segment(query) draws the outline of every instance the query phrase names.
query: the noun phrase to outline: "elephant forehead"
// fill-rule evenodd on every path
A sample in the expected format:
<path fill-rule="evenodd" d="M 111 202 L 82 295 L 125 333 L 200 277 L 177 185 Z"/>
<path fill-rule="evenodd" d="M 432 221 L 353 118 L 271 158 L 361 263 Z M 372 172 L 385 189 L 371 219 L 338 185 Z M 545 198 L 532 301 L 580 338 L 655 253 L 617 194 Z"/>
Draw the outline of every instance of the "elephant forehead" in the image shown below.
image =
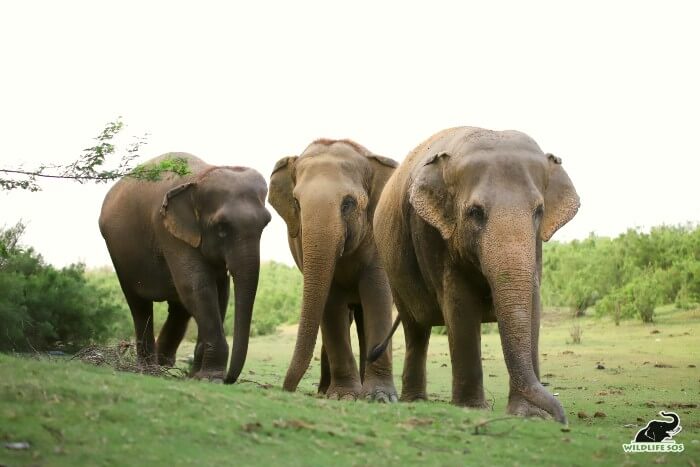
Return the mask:
<path fill-rule="evenodd" d="M 482 150 L 473 152 L 463 157 L 450 157 L 448 168 L 445 172 L 445 178 L 448 183 L 469 183 L 473 185 L 481 182 L 485 182 L 503 187 L 511 187 L 524 184 L 532 184 L 539 187 L 543 187 L 546 174 L 546 158 L 542 155 L 530 151 L 514 150 L 502 151 Z"/>
<path fill-rule="evenodd" d="M 337 179 L 348 178 L 359 181 L 368 163 L 362 156 L 354 155 L 358 158 L 342 156 L 334 154 L 323 153 L 317 155 L 301 157 L 297 163 L 296 174 L 297 183 L 323 178 Z"/>

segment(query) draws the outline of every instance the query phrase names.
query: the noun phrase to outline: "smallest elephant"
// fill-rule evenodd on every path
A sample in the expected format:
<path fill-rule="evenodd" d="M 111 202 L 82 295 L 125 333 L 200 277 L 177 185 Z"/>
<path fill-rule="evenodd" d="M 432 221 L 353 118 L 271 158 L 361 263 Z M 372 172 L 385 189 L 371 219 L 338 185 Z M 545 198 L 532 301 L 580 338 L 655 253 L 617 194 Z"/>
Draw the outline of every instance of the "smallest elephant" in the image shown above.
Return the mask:
<path fill-rule="evenodd" d="M 224 336 L 223 324 L 229 298 L 230 274 L 234 281 L 235 315 L 233 350 L 226 382 L 235 382 L 241 371 L 246 357 L 252 312 L 259 276 L 259 247 L 261 234 L 271 217 L 264 204 L 268 188 L 264 179 L 256 170 L 242 167 L 212 166 L 187 153 L 169 153 L 146 163 L 156 165 L 173 158 L 188 165 L 190 173 L 182 177 L 169 173 L 156 182 L 125 177 L 114 185 L 104 200 L 99 224 L 134 321 L 138 358 L 142 364 L 172 365 L 179 345 L 185 333 L 190 317 L 194 317 L 199 328 L 192 377 L 223 380 L 228 354 L 228 346 Z M 168 301 L 168 315 L 156 343 L 153 328 L 153 302 Z"/>
<path fill-rule="evenodd" d="M 283 386 L 286 391 L 295 391 L 311 360 L 320 326 L 323 342 L 322 365 L 323 375 L 320 388 L 330 398 L 353 399 L 359 397 L 393 403 L 397 398 L 392 375 L 391 350 L 365 366 L 361 357 L 359 373 L 351 348 L 349 309 L 357 321 L 362 358 L 366 348 L 374 348 L 388 334 L 391 327 L 391 294 L 386 273 L 379 263 L 372 227 L 375 209 L 384 185 L 397 165 L 395 161 L 372 153 L 353 141 L 321 139 L 313 142 L 297 157 L 286 157 L 278 161 L 271 176 L 269 202 L 287 223 L 288 241 L 293 256 L 304 277 L 302 307 L 295 349 Z"/>

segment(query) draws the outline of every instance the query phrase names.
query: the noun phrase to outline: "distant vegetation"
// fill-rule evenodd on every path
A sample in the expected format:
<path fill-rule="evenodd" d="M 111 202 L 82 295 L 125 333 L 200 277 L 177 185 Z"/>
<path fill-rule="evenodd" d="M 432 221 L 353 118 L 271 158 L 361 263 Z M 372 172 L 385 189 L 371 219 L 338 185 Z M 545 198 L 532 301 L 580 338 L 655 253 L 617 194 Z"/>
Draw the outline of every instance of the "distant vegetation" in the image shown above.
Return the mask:
<path fill-rule="evenodd" d="M 301 307 L 302 276 L 297 268 L 274 262 L 261 263 L 260 275 L 251 327 L 251 336 L 265 335 L 274 333 L 278 326 L 297 322 Z M 86 275 L 90 283 L 108 294 L 112 303 L 121 310 L 113 328 L 115 332 L 113 337 L 132 339 L 133 327 L 130 313 L 115 274 L 109 267 L 86 271 Z M 233 330 L 234 314 L 234 288 L 232 284 L 230 298 L 224 328 L 226 335 L 231 336 Z M 156 335 L 167 316 L 167 303 L 156 303 L 154 307 L 154 323 Z M 197 328 L 192 319 L 185 339 L 196 340 Z"/>
<path fill-rule="evenodd" d="M 587 239 L 568 243 L 547 243 L 544 248 L 542 298 L 545 306 L 569 307 L 576 316 L 592 308 L 597 315 L 612 317 L 615 321 L 632 318 L 652 323 L 657 306 L 670 304 L 683 310 L 700 305 L 700 227 L 688 225 L 655 227 L 648 233 L 632 229 L 614 239 L 591 235 Z M 86 271 L 84 265 L 78 264 L 59 269 L 45 263 L 36 251 L 19 243 L 25 226 L 18 225 L 0 230 L 0 351 L 26 351 L 62 348 L 70 351 L 92 342 L 134 338 L 132 320 L 114 272 L 109 268 Z M 262 263 L 251 331 L 252 336 L 273 334 L 279 326 L 297 322 L 301 307 L 302 277 L 297 268 L 274 262 Z M 157 333 L 167 314 L 167 303 L 154 306 L 154 325 Z M 233 331 L 234 305 L 233 288 L 224 328 L 229 337 Z M 196 325 L 191 324 L 186 339 L 196 340 Z"/>
<path fill-rule="evenodd" d="M 40 255 L 32 249 L 21 246 L 19 241 L 25 228 L 21 223 L 11 228 L 0 230 L 0 338 L 0 351 L 25 351 L 61 348 L 71 351 L 93 342 L 104 341 L 113 335 L 120 318 L 119 305 L 102 289 L 87 282 L 83 265 L 77 264 L 59 269 L 45 263 Z"/>
<path fill-rule="evenodd" d="M 652 228 L 648 233 L 633 229 L 613 239 L 592 235 L 584 240 L 567 243 L 550 243 L 545 245 L 543 256 L 542 300 L 545 306 L 565 306 L 571 308 L 574 314 L 580 315 L 593 306 L 597 315 L 609 315 L 617 322 L 626 318 L 637 318 L 645 322 L 653 322 L 655 307 L 665 304 L 672 304 L 681 309 L 691 308 L 700 304 L 700 227 L 691 225 L 681 226 L 664 226 Z"/>

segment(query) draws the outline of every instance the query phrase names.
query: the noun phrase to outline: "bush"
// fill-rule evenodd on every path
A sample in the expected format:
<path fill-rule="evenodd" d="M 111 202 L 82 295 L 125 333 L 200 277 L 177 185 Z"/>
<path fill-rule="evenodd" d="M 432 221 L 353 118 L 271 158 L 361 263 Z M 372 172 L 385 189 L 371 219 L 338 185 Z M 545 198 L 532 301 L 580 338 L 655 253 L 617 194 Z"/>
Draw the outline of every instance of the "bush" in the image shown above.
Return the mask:
<path fill-rule="evenodd" d="M 18 242 L 25 228 L 21 223 L 9 229 L 0 229 L 0 320 L 3 324 L 3 330 L 0 334 L 0 351 L 13 351 L 45 350 L 59 347 L 71 351 L 93 342 L 103 342 L 112 335 L 112 324 L 119 311 L 104 290 L 90 285 L 85 277 L 83 264 L 76 264 L 60 269 L 45 264 L 41 256 L 32 249 L 21 247 Z"/>
<path fill-rule="evenodd" d="M 554 243 L 545 245 L 543 256 L 543 276 L 542 295 L 543 303 L 550 306 L 568 306 L 581 315 L 587 308 L 595 306 L 598 315 L 611 315 L 618 324 L 620 319 L 636 317 L 645 322 L 653 322 L 654 310 L 657 305 L 674 303 L 681 308 L 690 308 L 700 303 L 700 228 L 691 225 L 654 227 L 647 233 L 632 229 L 614 239 L 603 238 L 592 235 L 585 240 L 562 244 Z"/>
<path fill-rule="evenodd" d="M 303 277 L 297 268 L 274 262 L 261 263 L 260 276 L 251 325 L 251 335 L 255 336 L 273 334 L 280 325 L 298 322 L 301 306 Z M 111 335 L 118 338 L 132 339 L 134 331 L 130 313 L 115 273 L 109 267 L 87 271 L 86 275 L 90 284 L 103 290 L 110 303 L 118 310 L 112 324 Z M 167 316 L 167 303 L 155 303 L 154 308 L 154 327 L 156 336 Z M 233 331 L 234 313 L 234 294 L 233 283 L 224 325 L 224 329 L 229 338 Z M 196 323 L 192 319 L 185 338 L 192 341 L 196 340 L 197 334 Z"/>

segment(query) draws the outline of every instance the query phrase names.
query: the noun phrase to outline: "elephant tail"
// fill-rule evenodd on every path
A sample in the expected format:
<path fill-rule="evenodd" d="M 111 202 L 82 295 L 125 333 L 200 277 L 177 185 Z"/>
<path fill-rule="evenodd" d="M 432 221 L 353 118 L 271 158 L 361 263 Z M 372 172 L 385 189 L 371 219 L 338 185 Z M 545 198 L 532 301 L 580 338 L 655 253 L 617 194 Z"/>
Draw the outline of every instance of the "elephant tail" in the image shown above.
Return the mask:
<path fill-rule="evenodd" d="M 393 324 L 389 334 L 382 342 L 374 347 L 371 351 L 367 357 L 367 362 L 372 363 L 378 359 L 382 355 L 386 349 L 393 335 L 397 329 L 400 322 L 400 318 L 401 317 L 397 316 Z"/>

